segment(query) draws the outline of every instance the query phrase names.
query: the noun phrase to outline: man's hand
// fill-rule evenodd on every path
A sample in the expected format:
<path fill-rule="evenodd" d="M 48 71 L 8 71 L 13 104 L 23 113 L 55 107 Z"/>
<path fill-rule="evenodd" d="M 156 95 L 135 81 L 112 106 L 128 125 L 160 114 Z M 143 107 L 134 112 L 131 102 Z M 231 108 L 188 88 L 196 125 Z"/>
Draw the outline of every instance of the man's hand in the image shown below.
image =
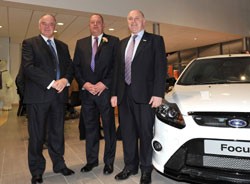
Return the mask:
<path fill-rule="evenodd" d="M 160 97 L 154 96 L 152 96 L 150 100 L 149 105 L 150 103 L 152 108 L 156 108 L 162 104 L 162 100 L 164 100 Z"/>
<path fill-rule="evenodd" d="M 87 82 L 83 85 L 83 88 L 88 91 L 93 95 L 96 95 L 95 85 L 91 84 L 93 83 Z"/>
<path fill-rule="evenodd" d="M 110 102 L 111 102 L 111 106 L 114 107 L 118 106 L 117 105 L 117 96 L 112 96 Z"/>
<path fill-rule="evenodd" d="M 101 82 L 96 83 L 98 84 L 91 84 L 90 82 L 86 82 L 83 86 L 83 88 L 90 92 L 92 95 L 96 95 L 100 96 L 102 92 L 106 89 L 106 86 Z"/>
<path fill-rule="evenodd" d="M 61 93 L 66 86 L 68 82 L 66 78 L 62 78 L 62 79 L 57 80 L 53 83 L 52 88 L 56 89 L 58 93 Z"/>
<path fill-rule="evenodd" d="M 100 96 L 102 92 L 106 89 L 106 86 L 101 82 L 97 82 L 99 83 L 95 84 L 95 89 L 98 96 Z"/>

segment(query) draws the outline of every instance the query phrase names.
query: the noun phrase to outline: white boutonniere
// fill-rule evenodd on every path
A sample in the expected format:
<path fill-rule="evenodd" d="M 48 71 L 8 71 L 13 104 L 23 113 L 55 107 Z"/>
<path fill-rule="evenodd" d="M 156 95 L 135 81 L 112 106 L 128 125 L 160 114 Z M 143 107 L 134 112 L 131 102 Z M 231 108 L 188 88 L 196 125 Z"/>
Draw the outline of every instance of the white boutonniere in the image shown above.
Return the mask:
<path fill-rule="evenodd" d="M 144 39 L 143 38 L 143 42 L 146 42 L 148 40 Z"/>
<path fill-rule="evenodd" d="M 107 43 L 108 41 L 109 40 L 105 37 L 102 37 L 102 41 L 103 43 Z"/>

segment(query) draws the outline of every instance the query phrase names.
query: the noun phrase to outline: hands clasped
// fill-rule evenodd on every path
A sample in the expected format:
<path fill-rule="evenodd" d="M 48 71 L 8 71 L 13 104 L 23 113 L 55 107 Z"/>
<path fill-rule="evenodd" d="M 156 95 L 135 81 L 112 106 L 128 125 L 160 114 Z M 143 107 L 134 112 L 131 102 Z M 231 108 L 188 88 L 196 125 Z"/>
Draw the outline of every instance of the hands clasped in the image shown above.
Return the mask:
<path fill-rule="evenodd" d="M 101 82 L 99 82 L 95 84 L 91 84 L 90 82 L 87 82 L 82 86 L 93 95 L 97 95 L 100 96 L 102 92 L 106 89 L 106 86 Z"/>
<path fill-rule="evenodd" d="M 58 93 L 61 93 L 66 86 L 68 82 L 67 79 L 63 78 L 58 80 L 57 80 L 53 83 L 52 87 L 57 90 Z"/>

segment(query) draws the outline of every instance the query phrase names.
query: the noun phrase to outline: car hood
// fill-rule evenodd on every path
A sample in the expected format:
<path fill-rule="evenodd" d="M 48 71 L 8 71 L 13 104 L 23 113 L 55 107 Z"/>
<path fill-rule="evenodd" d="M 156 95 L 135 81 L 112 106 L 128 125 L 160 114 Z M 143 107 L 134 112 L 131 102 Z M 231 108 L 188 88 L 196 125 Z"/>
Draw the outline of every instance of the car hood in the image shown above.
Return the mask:
<path fill-rule="evenodd" d="M 206 112 L 250 112 L 250 84 L 234 84 L 202 85 L 195 85 L 190 86 L 178 85 L 176 84 L 171 92 L 165 95 L 165 99 L 169 102 L 177 104 L 179 108 L 183 115 L 187 114 L 189 112 L 201 111 Z"/>

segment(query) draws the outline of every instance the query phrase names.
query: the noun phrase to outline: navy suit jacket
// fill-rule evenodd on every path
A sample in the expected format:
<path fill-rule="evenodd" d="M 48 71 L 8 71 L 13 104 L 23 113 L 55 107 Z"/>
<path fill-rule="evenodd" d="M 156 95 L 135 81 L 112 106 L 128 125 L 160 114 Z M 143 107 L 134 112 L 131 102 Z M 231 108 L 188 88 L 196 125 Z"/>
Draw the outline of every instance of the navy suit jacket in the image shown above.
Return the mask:
<path fill-rule="evenodd" d="M 73 62 L 74 67 L 75 71 L 75 77 L 78 83 L 80 88 L 87 82 L 94 84 L 101 82 L 109 89 L 111 88 L 112 80 L 112 76 L 114 64 L 116 53 L 118 48 L 119 40 L 118 38 L 110 35 L 104 34 L 103 35 L 102 40 L 99 45 L 98 48 L 97 52 L 95 56 L 95 71 L 93 72 L 90 67 L 91 60 L 92 54 L 92 49 L 91 36 L 86 37 L 81 39 L 77 41 L 75 51 Z M 104 37 L 108 39 L 105 42 L 103 38 Z"/>
<path fill-rule="evenodd" d="M 166 69 L 167 63 L 165 48 L 164 42 L 162 36 L 144 32 L 143 37 L 142 37 L 137 49 L 131 65 L 131 85 L 132 95 L 136 103 L 149 103 L 151 97 L 154 96 L 160 97 L 164 97 L 165 87 L 165 83 L 167 71 Z M 113 80 L 112 96 L 118 96 L 118 103 L 119 105 L 123 97 L 125 86 L 125 52 L 130 36 L 120 41 L 120 47 L 117 56 L 115 70 Z"/>
<path fill-rule="evenodd" d="M 49 85 L 56 77 L 56 61 L 54 56 L 52 52 L 47 44 L 44 40 L 41 35 L 34 37 L 24 40 L 22 44 L 22 61 L 21 66 L 23 70 L 24 76 L 24 82 L 25 86 L 24 95 L 24 103 L 28 104 L 31 103 L 40 103 L 49 102 L 57 98 L 62 102 L 68 102 L 68 87 L 65 87 L 63 91 L 59 94 L 54 88 L 46 89 Z M 55 38 L 55 43 L 57 50 L 59 62 L 60 72 L 60 78 L 66 78 L 70 84 L 74 76 L 73 69 L 72 61 L 69 53 L 68 46 L 64 43 L 56 39 Z"/>

